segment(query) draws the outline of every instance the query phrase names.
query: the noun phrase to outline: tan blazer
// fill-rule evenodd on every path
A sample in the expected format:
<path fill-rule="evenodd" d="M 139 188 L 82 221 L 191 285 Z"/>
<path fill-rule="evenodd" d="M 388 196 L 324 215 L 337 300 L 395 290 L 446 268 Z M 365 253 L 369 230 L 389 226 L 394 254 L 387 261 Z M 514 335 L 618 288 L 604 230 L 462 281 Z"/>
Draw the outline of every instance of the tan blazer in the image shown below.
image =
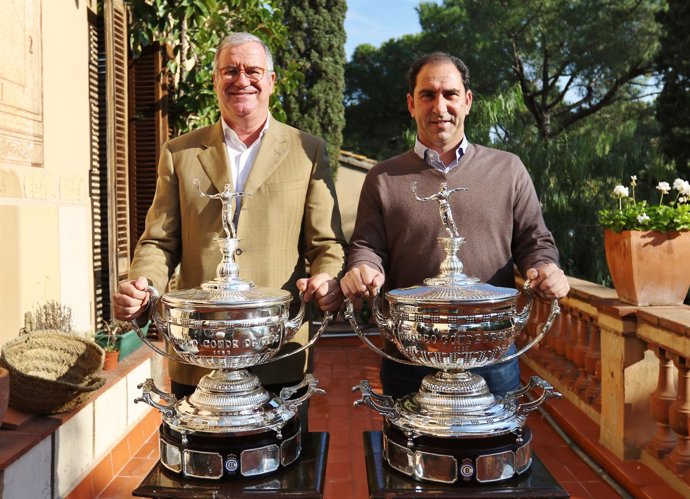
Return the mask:
<path fill-rule="evenodd" d="M 243 191 L 253 196 L 243 196 L 237 231 L 240 242 L 236 256 L 241 278 L 253 281 L 257 286 L 289 290 L 297 297 L 296 280 L 303 277 L 323 272 L 338 278 L 344 267 L 345 247 L 335 189 L 329 166 L 325 141 L 269 118 L 270 122 Z M 161 153 L 155 197 L 146 219 L 146 228 L 136 247 L 129 278 L 143 276 L 152 280 L 159 292 L 163 292 L 176 267 L 180 265 L 176 285 L 178 289 L 193 288 L 214 277 L 221 256 L 214 238 L 226 236 L 222 227 L 221 202 L 201 197 L 193 181 L 199 179 L 201 191 L 211 194 L 223 191 L 225 184 L 232 184 L 221 123 L 196 130 L 166 142 Z M 301 380 L 305 367 L 304 356 L 296 356 L 256 368 L 263 383 L 283 383 Z M 171 379 L 179 383 L 196 384 L 205 370 L 171 361 L 169 368 Z M 307 341 L 308 327 L 306 323 L 294 339 L 302 344 Z"/>

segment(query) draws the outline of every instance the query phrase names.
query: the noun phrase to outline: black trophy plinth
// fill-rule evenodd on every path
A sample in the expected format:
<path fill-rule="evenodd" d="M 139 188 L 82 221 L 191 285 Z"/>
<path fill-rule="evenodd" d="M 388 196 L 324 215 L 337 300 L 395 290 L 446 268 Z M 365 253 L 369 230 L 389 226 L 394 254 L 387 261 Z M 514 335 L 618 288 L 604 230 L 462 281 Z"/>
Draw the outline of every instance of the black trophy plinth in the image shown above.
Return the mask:
<path fill-rule="evenodd" d="M 314 432 L 302 435 L 302 452 L 300 458 L 293 464 L 272 474 L 256 478 L 246 478 L 238 480 L 205 480 L 184 478 L 168 471 L 158 463 L 131 494 L 135 496 L 158 498 L 206 498 L 267 499 L 284 497 L 307 499 L 321 499 L 323 494 L 329 434 L 324 432 Z"/>
<path fill-rule="evenodd" d="M 489 484 L 464 483 L 448 485 L 437 483 L 417 481 L 391 468 L 382 458 L 382 432 L 364 432 L 364 442 L 367 476 L 370 499 L 409 498 L 432 497 L 436 499 L 456 498 L 460 499 L 477 498 L 498 498 L 502 497 L 519 498 L 566 498 L 570 497 L 544 466 L 533 451 L 532 456 L 532 463 L 529 470 L 512 479 L 497 483 Z"/>

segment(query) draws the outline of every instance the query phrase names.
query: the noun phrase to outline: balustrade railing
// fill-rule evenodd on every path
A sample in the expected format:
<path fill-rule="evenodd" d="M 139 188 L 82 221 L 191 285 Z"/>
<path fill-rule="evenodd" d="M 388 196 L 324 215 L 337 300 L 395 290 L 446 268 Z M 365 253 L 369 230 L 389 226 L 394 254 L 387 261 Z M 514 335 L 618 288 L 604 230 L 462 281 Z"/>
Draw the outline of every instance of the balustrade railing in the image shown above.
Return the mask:
<path fill-rule="evenodd" d="M 690 496 L 690 306 L 636 307 L 619 302 L 615 290 L 570 277 L 571 291 L 561 302 L 561 314 L 543 341 L 520 358 L 522 362 L 550 383 L 599 426 L 599 442 L 620 459 L 640 459 L 682 494 Z M 548 314 L 548 303 L 537 299 L 533 313 L 520 341 L 524 342 L 535 336 Z"/>

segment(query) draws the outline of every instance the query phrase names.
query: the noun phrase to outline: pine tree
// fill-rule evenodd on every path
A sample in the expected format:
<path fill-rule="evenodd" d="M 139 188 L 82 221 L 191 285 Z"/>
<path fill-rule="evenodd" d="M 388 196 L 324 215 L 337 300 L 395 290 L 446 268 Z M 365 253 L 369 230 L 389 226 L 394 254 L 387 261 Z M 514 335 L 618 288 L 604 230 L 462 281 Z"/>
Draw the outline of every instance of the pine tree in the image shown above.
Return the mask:
<path fill-rule="evenodd" d="M 286 47 L 277 50 L 275 55 L 277 64 L 303 76 L 303 80 L 285 90 L 281 97 L 282 105 L 287 117 L 287 123 L 302 130 L 325 139 L 328 145 L 331 168 L 336 172 L 344 125 L 344 107 L 343 103 L 345 52 L 344 45 L 346 38 L 344 27 L 344 21 L 347 8 L 345 0 L 283 0 L 284 21 L 289 33 Z"/>

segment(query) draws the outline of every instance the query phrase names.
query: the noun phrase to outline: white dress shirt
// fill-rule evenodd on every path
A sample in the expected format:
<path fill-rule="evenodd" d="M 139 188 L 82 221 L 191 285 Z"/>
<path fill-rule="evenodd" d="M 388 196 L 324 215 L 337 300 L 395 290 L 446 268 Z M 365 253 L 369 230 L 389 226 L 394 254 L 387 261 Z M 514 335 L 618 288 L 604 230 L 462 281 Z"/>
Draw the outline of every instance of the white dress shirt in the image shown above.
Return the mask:
<path fill-rule="evenodd" d="M 252 144 L 248 145 L 241 141 L 234 130 L 233 130 L 221 119 L 224 133 L 224 140 L 229 163 L 231 176 L 235 192 L 243 192 L 244 187 L 259 149 L 262 140 L 269 127 L 269 119 L 267 119 L 261 131 L 259 136 Z M 234 213 L 233 222 L 236 228 L 238 223 L 242 200 L 242 196 L 236 196 L 235 201 L 236 205 Z"/>
<path fill-rule="evenodd" d="M 429 165 L 438 170 L 444 173 L 448 173 L 456 166 L 457 166 L 464 154 L 469 144 L 466 134 L 456 150 L 456 156 L 454 160 L 447 165 L 444 165 L 440 158 L 440 155 L 435 151 L 429 148 L 420 142 L 418 136 L 416 139 L 414 148 L 414 152 Z"/>

